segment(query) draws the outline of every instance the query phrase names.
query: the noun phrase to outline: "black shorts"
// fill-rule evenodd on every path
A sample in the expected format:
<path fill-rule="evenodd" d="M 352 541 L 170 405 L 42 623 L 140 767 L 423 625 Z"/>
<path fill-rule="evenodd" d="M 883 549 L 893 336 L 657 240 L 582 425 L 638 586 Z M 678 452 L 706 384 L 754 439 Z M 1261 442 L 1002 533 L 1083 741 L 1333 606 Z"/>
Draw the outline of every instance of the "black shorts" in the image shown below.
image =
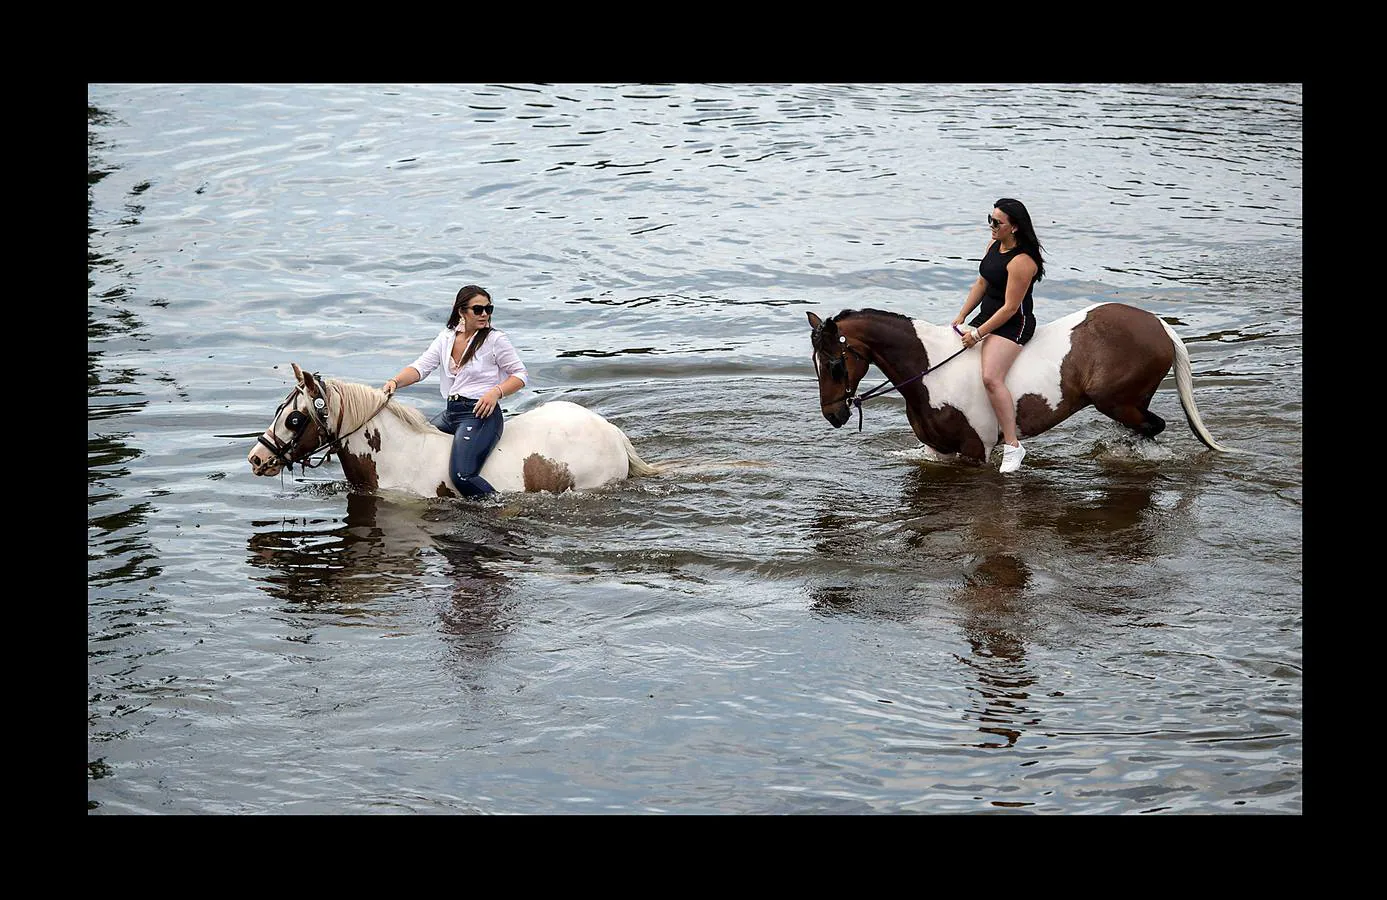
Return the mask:
<path fill-rule="evenodd" d="M 1027 314 L 1023 308 L 1017 312 L 1012 318 L 989 334 L 1004 337 L 1020 345 L 1025 345 L 1033 336 L 1036 326 L 1036 321 L 1033 315 Z M 991 317 L 992 312 L 978 313 L 969 325 L 973 327 L 979 327 Z"/>

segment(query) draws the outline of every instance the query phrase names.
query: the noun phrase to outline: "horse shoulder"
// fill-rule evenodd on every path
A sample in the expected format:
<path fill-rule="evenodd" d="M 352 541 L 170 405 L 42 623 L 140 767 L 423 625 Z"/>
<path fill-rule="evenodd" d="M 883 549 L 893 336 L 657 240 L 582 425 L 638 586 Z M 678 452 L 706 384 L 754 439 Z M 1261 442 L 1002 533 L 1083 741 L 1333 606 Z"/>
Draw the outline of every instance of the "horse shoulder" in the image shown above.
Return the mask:
<path fill-rule="evenodd" d="M 954 455 L 973 443 L 981 443 L 980 435 L 995 431 L 996 420 L 983 388 L 977 354 L 959 353 L 962 347 L 958 334 L 948 325 L 936 325 L 920 319 L 911 319 L 911 325 L 931 368 L 920 385 L 927 393 L 927 405 L 910 405 L 906 413 L 916 437 L 933 452 Z M 919 364 L 926 365 L 923 356 Z"/>

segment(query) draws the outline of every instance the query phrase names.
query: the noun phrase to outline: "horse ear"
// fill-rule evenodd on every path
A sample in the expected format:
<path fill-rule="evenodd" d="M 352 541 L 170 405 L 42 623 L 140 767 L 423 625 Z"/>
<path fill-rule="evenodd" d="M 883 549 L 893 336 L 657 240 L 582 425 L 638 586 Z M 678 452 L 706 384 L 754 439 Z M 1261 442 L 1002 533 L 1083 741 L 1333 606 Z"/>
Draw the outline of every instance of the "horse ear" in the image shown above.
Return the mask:
<path fill-rule="evenodd" d="M 837 324 L 833 318 L 823 320 L 811 313 L 811 322 L 815 325 L 811 334 L 811 342 L 816 349 L 827 351 L 831 347 L 833 340 L 837 335 Z"/>
<path fill-rule="evenodd" d="M 301 369 L 296 363 L 291 363 L 291 365 L 297 382 L 301 387 L 304 382 L 304 375 Z"/>

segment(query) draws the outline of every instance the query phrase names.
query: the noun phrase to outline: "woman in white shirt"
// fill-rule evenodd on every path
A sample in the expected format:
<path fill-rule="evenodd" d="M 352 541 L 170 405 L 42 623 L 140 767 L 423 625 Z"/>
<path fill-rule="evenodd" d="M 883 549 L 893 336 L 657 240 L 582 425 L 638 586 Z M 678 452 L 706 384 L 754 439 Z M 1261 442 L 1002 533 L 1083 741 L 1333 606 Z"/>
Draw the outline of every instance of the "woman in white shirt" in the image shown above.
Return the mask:
<path fill-rule="evenodd" d="M 437 368 L 440 373 L 440 391 L 447 404 L 445 410 L 431 421 L 454 438 L 449 472 L 461 496 L 478 496 L 495 492 L 493 487 L 477 474 L 505 428 L 498 401 L 526 386 L 528 374 L 506 334 L 490 326 L 494 307 L 489 293 L 475 284 L 459 289 L 446 326 L 420 356 L 382 386 L 387 394 L 421 381 Z"/>

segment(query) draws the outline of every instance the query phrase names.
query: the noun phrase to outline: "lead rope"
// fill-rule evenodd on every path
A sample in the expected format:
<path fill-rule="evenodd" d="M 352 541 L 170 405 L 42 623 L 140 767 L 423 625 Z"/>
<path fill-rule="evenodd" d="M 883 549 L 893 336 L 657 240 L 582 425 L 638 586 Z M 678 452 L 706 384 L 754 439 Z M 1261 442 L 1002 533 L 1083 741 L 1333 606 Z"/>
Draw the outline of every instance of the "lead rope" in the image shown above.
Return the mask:
<path fill-rule="evenodd" d="M 863 394 L 849 399 L 850 403 L 856 408 L 859 420 L 859 434 L 862 430 L 863 424 L 862 402 L 895 391 L 919 379 L 943 366 L 956 357 L 972 348 L 964 347 L 936 365 L 928 368 L 915 376 L 897 385 L 888 380 Z"/>

